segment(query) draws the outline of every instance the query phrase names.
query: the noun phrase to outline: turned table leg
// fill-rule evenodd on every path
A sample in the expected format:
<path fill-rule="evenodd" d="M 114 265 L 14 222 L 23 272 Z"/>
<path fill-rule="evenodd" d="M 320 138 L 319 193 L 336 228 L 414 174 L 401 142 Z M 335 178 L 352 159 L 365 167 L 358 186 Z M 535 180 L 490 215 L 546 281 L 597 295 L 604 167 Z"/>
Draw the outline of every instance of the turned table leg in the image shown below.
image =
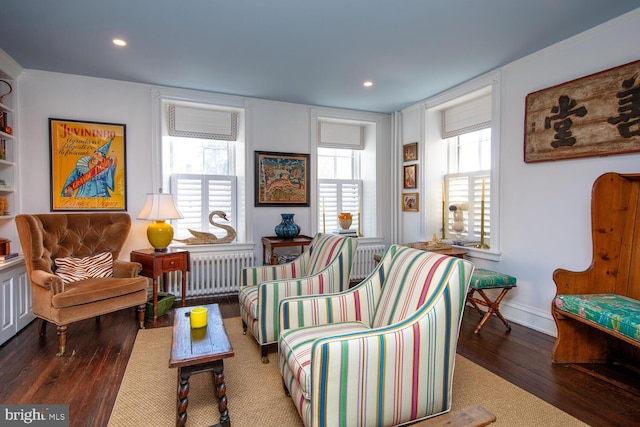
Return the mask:
<path fill-rule="evenodd" d="M 180 369 L 179 367 L 178 376 L 177 410 L 176 425 L 178 427 L 182 427 L 186 425 L 187 418 L 187 414 L 189 385 L 189 380 L 191 373 L 188 369 Z"/>
<path fill-rule="evenodd" d="M 222 359 L 214 364 L 214 383 L 216 391 L 216 395 L 218 399 L 218 406 L 220 414 L 220 422 L 215 426 L 226 427 L 230 427 L 230 420 L 227 405 L 226 390 L 226 386 L 224 381 L 223 364 Z"/>

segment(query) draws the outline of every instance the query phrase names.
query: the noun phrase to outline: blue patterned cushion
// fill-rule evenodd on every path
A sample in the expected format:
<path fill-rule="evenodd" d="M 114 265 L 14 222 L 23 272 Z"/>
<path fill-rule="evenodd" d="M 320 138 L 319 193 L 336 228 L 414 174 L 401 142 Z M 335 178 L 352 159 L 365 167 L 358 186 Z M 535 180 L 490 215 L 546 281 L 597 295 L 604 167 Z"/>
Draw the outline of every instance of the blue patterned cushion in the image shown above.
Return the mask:
<path fill-rule="evenodd" d="M 515 277 L 500 273 L 485 269 L 476 269 L 473 273 L 471 279 L 470 287 L 476 289 L 483 289 L 512 287 L 516 287 L 516 279 Z"/>
<path fill-rule="evenodd" d="M 619 333 L 626 337 L 636 341 L 640 341 L 640 301 L 623 296 L 612 294 L 580 294 L 576 295 L 558 295 L 554 300 L 555 307 L 559 310 L 574 314 L 605 328 Z"/>

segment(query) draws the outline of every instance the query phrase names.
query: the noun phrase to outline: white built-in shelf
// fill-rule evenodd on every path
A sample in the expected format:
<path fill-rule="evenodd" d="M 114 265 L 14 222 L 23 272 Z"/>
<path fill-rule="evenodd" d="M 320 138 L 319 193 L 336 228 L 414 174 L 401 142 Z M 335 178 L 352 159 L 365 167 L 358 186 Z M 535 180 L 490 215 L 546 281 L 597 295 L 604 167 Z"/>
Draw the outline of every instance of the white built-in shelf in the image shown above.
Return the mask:
<path fill-rule="evenodd" d="M 10 259 L 6 261 L 1 261 L 0 264 L 0 271 L 16 265 L 20 265 L 20 264 L 24 263 L 24 257 L 21 255 L 17 255 L 19 256 Z"/>

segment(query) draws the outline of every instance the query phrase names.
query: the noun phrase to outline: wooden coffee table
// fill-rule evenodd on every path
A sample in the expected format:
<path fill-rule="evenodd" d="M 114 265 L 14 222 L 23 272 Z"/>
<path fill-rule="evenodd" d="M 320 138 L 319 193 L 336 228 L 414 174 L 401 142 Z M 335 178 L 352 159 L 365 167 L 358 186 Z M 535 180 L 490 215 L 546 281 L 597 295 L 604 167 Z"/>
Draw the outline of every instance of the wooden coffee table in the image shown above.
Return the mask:
<path fill-rule="evenodd" d="M 174 318 L 172 346 L 169 364 L 169 368 L 178 368 L 177 414 L 176 421 L 176 426 L 182 426 L 186 425 L 189 387 L 189 379 L 192 374 L 211 371 L 213 372 L 220 415 L 220 422 L 214 426 L 230 427 L 230 421 L 227 407 L 226 388 L 223 371 L 223 359 L 234 356 L 234 352 L 228 338 L 218 304 L 204 305 L 208 310 L 208 324 L 205 328 L 191 329 L 189 316 L 191 308 L 179 308 L 175 310 Z"/>

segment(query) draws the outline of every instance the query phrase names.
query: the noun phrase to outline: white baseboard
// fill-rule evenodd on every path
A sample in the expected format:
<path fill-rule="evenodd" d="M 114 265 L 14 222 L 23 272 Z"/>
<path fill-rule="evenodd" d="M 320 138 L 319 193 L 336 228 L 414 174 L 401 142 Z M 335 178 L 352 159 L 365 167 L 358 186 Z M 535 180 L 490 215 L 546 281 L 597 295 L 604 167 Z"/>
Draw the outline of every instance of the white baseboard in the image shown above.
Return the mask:
<path fill-rule="evenodd" d="M 503 301 L 500 305 L 500 311 L 508 321 L 527 327 L 554 337 L 557 337 L 557 332 L 554 320 L 550 312 L 546 312 L 533 307 L 515 303 Z"/>

